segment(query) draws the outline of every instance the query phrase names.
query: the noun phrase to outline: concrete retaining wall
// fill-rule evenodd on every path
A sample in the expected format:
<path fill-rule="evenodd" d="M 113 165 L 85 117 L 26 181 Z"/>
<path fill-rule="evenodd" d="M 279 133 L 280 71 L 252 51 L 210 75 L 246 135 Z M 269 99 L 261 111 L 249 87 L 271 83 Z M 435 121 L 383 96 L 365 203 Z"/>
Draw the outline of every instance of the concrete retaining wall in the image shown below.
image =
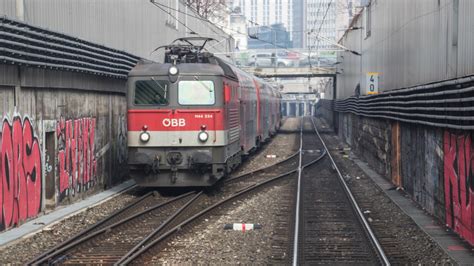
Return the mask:
<path fill-rule="evenodd" d="M 433 215 L 443 220 L 444 214 L 443 163 L 443 131 L 439 129 L 402 123 L 400 126 L 401 132 L 400 138 L 401 168 L 401 184 L 410 195 L 424 208 Z"/>
<path fill-rule="evenodd" d="M 333 102 L 332 100 L 322 99 L 316 104 L 316 115 L 322 116 L 330 125 L 333 125 L 334 124 L 333 109 Z"/>
<path fill-rule="evenodd" d="M 339 135 L 346 143 L 350 144 L 359 157 L 368 163 L 374 170 L 383 175 L 387 175 L 390 171 L 390 143 L 391 137 L 390 124 L 383 120 L 374 119 L 370 119 L 350 114 L 339 114 Z"/>

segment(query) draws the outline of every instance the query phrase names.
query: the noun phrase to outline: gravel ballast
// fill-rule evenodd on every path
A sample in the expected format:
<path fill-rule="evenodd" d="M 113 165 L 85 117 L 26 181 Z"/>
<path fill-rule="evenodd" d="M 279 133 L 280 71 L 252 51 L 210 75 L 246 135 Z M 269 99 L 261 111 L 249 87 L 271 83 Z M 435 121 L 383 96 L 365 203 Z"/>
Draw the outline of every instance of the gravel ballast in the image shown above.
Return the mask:
<path fill-rule="evenodd" d="M 0 264 L 12 263 L 13 264 L 20 264 L 28 261 L 51 248 L 106 217 L 113 212 L 122 208 L 138 197 L 131 192 L 121 194 L 103 203 L 74 215 L 45 228 L 38 232 L 18 240 L 13 243 L 0 247 Z M 297 138 L 292 134 L 281 134 L 274 137 L 269 143 L 265 144 L 259 152 L 251 156 L 233 175 L 257 169 L 274 163 L 292 154 L 296 151 L 293 146 Z M 299 120 L 295 118 L 290 118 L 283 122 L 283 128 L 289 130 L 297 128 L 299 124 Z M 273 158 L 267 158 L 267 155 L 277 155 Z"/>
<path fill-rule="evenodd" d="M 164 264 L 267 264 L 276 262 L 272 250 L 276 237 L 281 237 L 277 230 L 276 221 L 283 215 L 292 215 L 291 211 L 281 212 L 281 206 L 288 205 L 288 194 L 293 183 L 287 182 L 270 188 L 243 201 L 236 202 L 233 206 L 228 207 L 225 212 L 207 218 L 191 229 L 187 230 L 168 243 L 164 250 L 155 255 L 153 262 Z M 395 247 L 390 249 L 388 256 L 396 265 L 397 262 L 428 265 L 435 264 L 449 265 L 453 263 L 449 256 L 395 204 L 366 176 L 358 166 L 341 153 L 337 153 L 333 156 L 346 177 L 350 176 L 349 183 L 354 195 L 363 209 L 370 223 L 378 224 L 375 233 L 386 239 L 380 242 L 395 243 Z M 255 223 L 261 223 L 264 227 L 260 230 L 244 232 L 223 230 L 224 224 L 240 222 Z M 343 146 L 333 133 L 327 132 L 323 136 L 329 146 L 331 152 Z M 244 166 L 250 168 L 260 168 L 265 161 L 266 150 L 252 159 L 252 163 Z M 269 147 L 278 147 L 272 143 Z M 285 258 L 289 254 L 282 254 Z"/>
<path fill-rule="evenodd" d="M 318 119 L 317 121 L 318 127 L 326 132 L 322 136 L 342 174 L 353 194 L 379 240 L 389 259 L 394 264 L 407 264 L 438 265 L 449 265 L 454 263 L 449 256 L 407 215 L 371 180 L 355 162 L 351 160 L 352 156 L 347 148 L 336 135 L 328 130 L 329 128 L 325 122 Z"/>
<path fill-rule="evenodd" d="M 276 185 L 268 188 L 257 194 L 233 203 L 231 207 L 226 207 L 224 213 L 209 217 L 184 233 L 178 235 L 158 254 L 152 259 L 153 263 L 164 264 L 187 264 L 191 263 L 202 264 L 266 264 L 276 256 L 283 257 L 290 255 L 284 252 L 276 252 L 272 246 L 276 242 L 274 237 L 281 237 L 281 216 L 288 216 L 288 202 L 294 199 L 282 196 L 294 193 L 295 180 L 280 182 Z M 281 129 L 287 133 L 277 135 L 256 154 L 243 164 L 234 175 L 254 170 L 271 165 L 295 153 L 299 146 L 299 132 L 300 120 L 296 118 L 287 118 L 284 122 Z M 243 232 L 242 231 L 224 230 L 224 225 L 230 223 L 257 223 L 262 225 L 262 229 Z M 266 155 L 276 155 L 276 157 L 270 156 Z"/>
<path fill-rule="evenodd" d="M 298 134 L 286 133 L 288 134 L 279 134 L 273 137 L 269 142 L 264 145 L 260 151 L 253 155 L 247 160 L 235 172 L 230 175 L 235 176 L 246 172 L 258 169 L 263 167 L 267 167 L 277 162 L 282 160 L 295 153 L 298 149 Z M 297 118 L 288 118 L 283 121 L 281 129 L 283 131 L 291 132 L 292 131 L 298 130 L 301 121 Z"/>
<path fill-rule="evenodd" d="M 49 226 L 47 226 L 40 231 L 31 235 L 4 246 L 0 248 L 0 264 L 23 264 L 42 253 L 53 247 L 57 244 L 65 240 L 104 218 L 115 211 L 121 209 L 137 197 L 133 192 L 133 188 L 130 192 L 126 192 L 116 196 L 111 199 L 93 207 L 87 209 L 81 212 Z"/>
<path fill-rule="evenodd" d="M 295 179 L 286 179 L 266 188 L 260 192 L 237 201 L 221 209 L 216 213 L 197 222 L 192 228 L 186 229 L 172 238 L 159 253 L 154 254 L 153 262 L 161 264 L 277 264 L 287 260 L 289 255 L 283 248 L 276 252 L 278 243 L 291 241 L 291 228 L 286 228 L 288 234 L 280 233 L 286 229 L 281 227 L 292 214 L 293 199 L 290 195 L 294 194 Z M 395 204 L 383 192 L 344 152 L 333 152 L 345 147 L 326 125 L 323 137 L 361 207 L 365 211 L 370 223 L 377 224 L 379 229 L 374 229 L 376 235 L 383 236 L 389 241 L 402 244 L 396 247 L 389 256 L 396 265 L 398 260 L 412 264 L 452 264 L 451 260 L 439 246 L 427 235 Z M 111 200 L 86 210 L 48 227 L 37 233 L 4 247 L 0 248 L 0 264 L 19 264 L 24 263 L 126 205 L 137 197 L 134 193 L 128 192 L 117 196 Z M 298 130 L 300 122 L 299 118 L 286 118 L 283 124 L 281 133 L 277 135 L 259 151 L 251 156 L 232 176 L 271 165 L 291 155 L 298 149 Z M 245 231 L 224 230 L 224 225 L 233 223 L 257 223 L 262 225 L 261 229 Z M 288 238 L 282 242 L 281 237 Z"/>
<path fill-rule="evenodd" d="M 212 264 L 216 265 L 225 264 L 265 264 L 271 256 L 271 251 L 272 237 L 276 229 L 275 225 L 274 218 L 279 212 L 279 206 L 281 206 L 281 195 L 286 193 L 287 182 L 281 182 L 281 184 L 268 188 L 265 191 L 247 199 L 235 202 L 228 210 L 225 214 L 218 216 L 210 216 L 193 228 L 187 234 L 179 235 L 175 238 L 153 259 L 153 263 L 166 264 Z M 257 223 L 262 225 L 262 229 L 244 231 L 224 230 L 224 225 L 231 223 Z"/>

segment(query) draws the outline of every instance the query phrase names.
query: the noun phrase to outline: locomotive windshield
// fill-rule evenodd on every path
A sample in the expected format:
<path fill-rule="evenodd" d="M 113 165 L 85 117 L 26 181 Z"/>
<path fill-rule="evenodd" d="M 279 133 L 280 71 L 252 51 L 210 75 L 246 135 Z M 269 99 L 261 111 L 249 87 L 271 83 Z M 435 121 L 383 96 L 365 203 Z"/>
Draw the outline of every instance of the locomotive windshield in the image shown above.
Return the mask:
<path fill-rule="evenodd" d="M 194 81 L 180 81 L 178 85 L 178 103 L 182 105 L 211 105 L 215 104 L 215 97 L 214 82 L 210 81 L 192 80 Z"/>
<path fill-rule="evenodd" d="M 168 105 L 168 93 L 169 81 L 165 80 L 157 80 L 152 78 L 147 80 L 139 80 L 135 82 L 135 90 L 134 101 L 135 105 Z"/>

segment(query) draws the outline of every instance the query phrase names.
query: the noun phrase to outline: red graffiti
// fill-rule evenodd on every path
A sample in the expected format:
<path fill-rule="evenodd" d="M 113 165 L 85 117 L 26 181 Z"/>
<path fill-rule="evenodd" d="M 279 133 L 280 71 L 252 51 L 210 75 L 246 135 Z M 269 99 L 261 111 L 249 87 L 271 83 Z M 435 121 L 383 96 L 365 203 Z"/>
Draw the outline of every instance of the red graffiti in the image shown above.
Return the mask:
<path fill-rule="evenodd" d="M 444 137 L 444 172 L 446 221 L 447 225 L 474 246 L 474 206 L 472 202 L 474 199 L 474 148 L 470 134 L 453 134 L 446 131 Z"/>
<path fill-rule="evenodd" d="M 60 143 L 60 148 L 58 156 L 59 164 L 59 191 L 62 195 L 67 191 L 72 193 L 79 192 L 88 188 L 93 184 L 96 171 L 96 164 L 94 143 L 96 118 L 82 118 L 74 120 L 65 120 L 61 118 L 58 122 L 56 131 L 58 139 Z"/>
<path fill-rule="evenodd" d="M 42 190 L 41 167 L 41 154 L 38 140 L 34 135 L 33 128 L 29 119 L 26 118 L 22 121 L 20 117 L 15 117 L 11 125 L 6 118 L 3 120 L 2 131 L 0 141 L 0 219 L 2 229 L 11 227 L 24 221 L 28 218 L 35 217 L 41 209 Z"/>

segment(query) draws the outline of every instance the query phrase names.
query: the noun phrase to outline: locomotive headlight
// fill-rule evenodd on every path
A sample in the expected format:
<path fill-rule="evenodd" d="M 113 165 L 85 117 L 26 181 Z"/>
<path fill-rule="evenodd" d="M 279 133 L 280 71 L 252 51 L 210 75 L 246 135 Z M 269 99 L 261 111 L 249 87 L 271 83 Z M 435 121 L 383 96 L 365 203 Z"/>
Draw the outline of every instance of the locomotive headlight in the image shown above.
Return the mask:
<path fill-rule="evenodd" d="M 178 74 L 178 69 L 177 67 L 173 65 L 173 67 L 172 65 L 169 69 L 169 73 L 170 75 L 174 75 Z"/>
<path fill-rule="evenodd" d="M 208 134 L 209 133 L 205 132 L 201 131 L 203 132 L 199 132 L 198 137 L 198 139 L 202 142 L 206 142 L 208 139 Z"/>
<path fill-rule="evenodd" d="M 150 139 L 150 134 L 147 132 L 142 132 L 140 135 L 140 140 L 143 142 L 148 142 Z"/>

